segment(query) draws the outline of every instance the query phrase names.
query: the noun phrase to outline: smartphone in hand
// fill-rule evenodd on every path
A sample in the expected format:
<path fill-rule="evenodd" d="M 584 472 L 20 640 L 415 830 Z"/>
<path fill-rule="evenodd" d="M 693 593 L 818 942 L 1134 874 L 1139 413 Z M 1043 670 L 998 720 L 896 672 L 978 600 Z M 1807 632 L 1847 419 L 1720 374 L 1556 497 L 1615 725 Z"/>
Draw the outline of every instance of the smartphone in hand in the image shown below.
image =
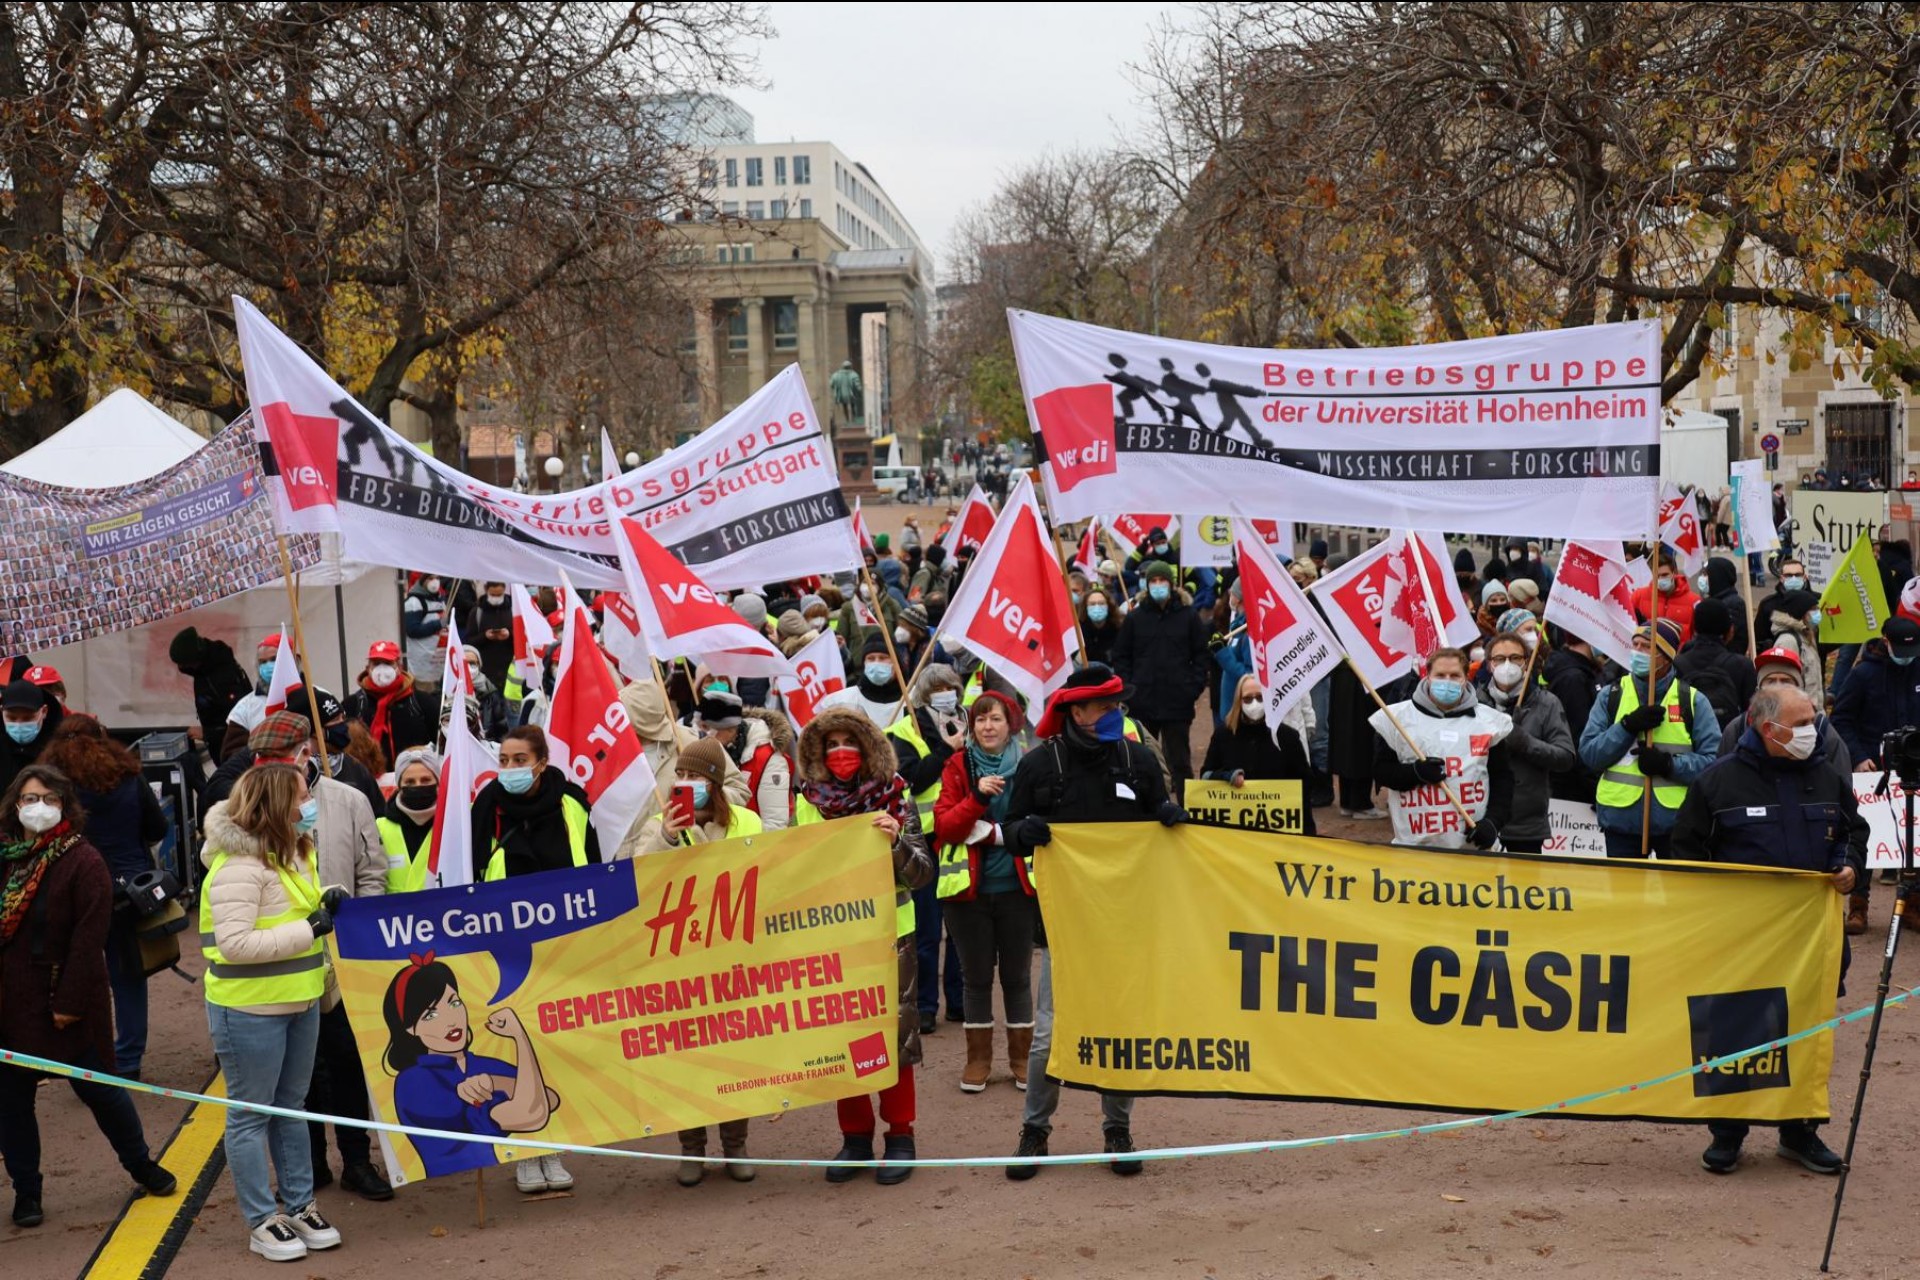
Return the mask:
<path fill-rule="evenodd" d="M 695 811 L 694 788 L 692 784 L 687 782 L 677 782 L 671 792 L 670 803 L 674 810 L 675 821 L 683 827 L 695 826 Z"/>

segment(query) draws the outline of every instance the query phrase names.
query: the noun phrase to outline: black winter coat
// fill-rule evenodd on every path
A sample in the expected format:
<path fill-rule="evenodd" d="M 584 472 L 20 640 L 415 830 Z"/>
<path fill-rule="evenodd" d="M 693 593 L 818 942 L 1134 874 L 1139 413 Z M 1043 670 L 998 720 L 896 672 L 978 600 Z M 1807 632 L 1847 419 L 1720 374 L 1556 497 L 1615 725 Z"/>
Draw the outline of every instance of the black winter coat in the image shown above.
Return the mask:
<path fill-rule="evenodd" d="M 1243 720 L 1238 731 L 1230 730 L 1223 724 L 1215 729 L 1200 773 L 1204 779 L 1230 782 L 1236 773 L 1242 773 L 1247 781 L 1297 779 L 1303 782 L 1303 831 L 1308 836 L 1317 835 L 1311 804 L 1305 803 L 1312 772 L 1308 757 L 1297 733 L 1292 728 L 1282 728 L 1277 746 L 1265 723 Z"/>
<path fill-rule="evenodd" d="M 1552 775 L 1550 786 L 1551 798 L 1577 800 L 1593 803 L 1598 777 L 1585 769 L 1577 760 L 1577 743 L 1606 678 L 1598 660 L 1565 648 L 1555 648 L 1547 657 L 1543 670 L 1547 688 L 1559 703 L 1576 744 L 1576 760 L 1571 768 Z"/>
<path fill-rule="evenodd" d="M 196 718 L 202 728 L 202 740 L 216 760 L 223 758 L 221 754 L 228 715 L 236 704 L 253 690 L 253 677 L 239 665 L 231 647 L 225 641 L 209 640 L 204 642 L 204 658 L 199 667 L 191 673 Z"/>
<path fill-rule="evenodd" d="M 495 779 L 476 796 L 471 811 L 473 850 L 476 876 L 485 872 L 497 836 L 504 854 L 503 861 L 506 877 L 572 867 L 570 840 L 561 802 L 569 795 L 584 807 L 589 804 L 585 791 L 565 777 L 560 769 L 550 764 L 540 772 L 535 788 L 520 796 L 510 793 Z M 585 852 L 588 863 L 602 862 L 595 830 L 590 822 L 586 829 Z"/>
<path fill-rule="evenodd" d="M 1111 650 L 1111 665 L 1135 690 L 1128 707 L 1134 716 L 1147 721 L 1188 721 L 1194 717 L 1197 700 L 1205 690 L 1211 668 L 1206 622 L 1184 592 L 1176 592 L 1166 605 L 1156 605 L 1142 594 L 1125 618 Z"/>
<path fill-rule="evenodd" d="M 472 645 L 479 651 L 481 671 L 496 688 L 504 687 L 507 672 L 513 657 L 512 625 L 513 617 L 512 599 L 510 595 L 499 605 L 491 605 L 482 596 L 461 625 L 461 640 Z M 488 631 L 505 631 L 506 637 L 499 639 L 489 639 Z"/>
<path fill-rule="evenodd" d="M 1672 835 L 1672 854 L 1675 859 L 1724 862 L 1832 873 L 1851 863 L 1858 883 L 1865 883 L 1869 825 L 1858 810 L 1852 786 L 1831 769 L 1820 746 L 1804 761 L 1768 755 L 1754 730 L 1748 729 L 1733 754 L 1724 757 L 1696 779 L 1678 813 Z"/>
<path fill-rule="evenodd" d="M 1757 688 L 1757 676 L 1754 666 L 1742 652 L 1735 652 L 1719 640 L 1709 636 L 1695 635 L 1682 649 L 1673 662 L 1678 673 L 1697 689 L 1708 695 L 1723 728 L 1741 713 L 1751 700 Z M 1727 689 L 1731 691 L 1732 703 L 1727 703 Z"/>
<path fill-rule="evenodd" d="M 1920 661 L 1903 667 L 1892 661 L 1883 642 L 1874 641 L 1864 650 L 1837 694 L 1832 720 L 1853 756 L 1853 764 L 1880 759 L 1883 735 L 1894 728 L 1920 726 Z"/>
<path fill-rule="evenodd" d="M 0 733 L 0 793 L 10 787 L 22 768 L 37 761 L 65 719 L 66 712 L 60 701 L 42 692 L 42 697 L 48 709 L 38 735 L 25 745 L 14 742 L 10 735 Z"/>
<path fill-rule="evenodd" d="M 385 734 L 376 735 L 375 741 L 390 762 L 402 751 L 419 746 L 430 746 L 437 740 L 439 729 L 439 696 L 414 690 L 394 699 L 390 708 Z M 365 688 L 356 689 L 343 703 L 346 716 L 359 721 L 371 732 L 378 705 L 376 697 Z"/>

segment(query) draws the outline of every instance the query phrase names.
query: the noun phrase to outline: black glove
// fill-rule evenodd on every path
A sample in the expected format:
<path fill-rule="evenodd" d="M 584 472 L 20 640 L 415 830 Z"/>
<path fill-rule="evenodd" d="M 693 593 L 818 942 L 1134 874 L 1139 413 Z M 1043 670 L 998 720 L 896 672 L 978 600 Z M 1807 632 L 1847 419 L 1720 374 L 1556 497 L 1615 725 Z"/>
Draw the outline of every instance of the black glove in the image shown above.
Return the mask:
<path fill-rule="evenodd" d="M 1444 759 L 1437 757 L 1429 757 L 1413 763 L 1412 768 L 1417 779 L 1424 784 L 1432 785 L 1442 783 L 1446 776 L 1446 765 Z"/>
<path fill-rule="evenodd" d="M 1051 827 L 1042 817 L 1028 816 L 1020 820 L 1015 826 L 1015 838 L 1018 844 L 1029 849 L 1050 844 L 1051 838 Z"/>
<path fill-rule="evenodd" d="M 1483 850 L 1490 849 L 1498 840 L 1498 833 L 1491 821 L 1483 819 L 1476 824 L 1468 835 L 1469 842 L 1476 848 Z"/>
<path fill-rule="evenodd" d="M 334 927 L 332 914 L 326 907 L 322 906 L 313 911 L 306 919 L 316 939 L 332 932 Z"/>
<path fill-rule="evenodd" d="M 1638 763 L 1642 773 L 1651 777 L 1668 778 L 1673 775 L 1674 763 L 1672 755 L 1664 751 L 1643 749 L 1637 755 Z"/>
<path fill-rule="evenodd" d="M 1215 632 L 1208 639 L 1207 646 L 1210 652 L 1216 653 L 1226 647 L 1228 642 L 1225 636 L 1219 632 Z"/>
<path fill-rule="evenodd" d="M 1156 818 L 1163 826 L 1170 827 L 1189 821 L 1189 814 L 1178 804 L 1170 799 L 1162 802 L 1156 812 Z"/>
<path fill-rule="evenodd" d="M 343 888 L 335 886 L 326 889 L 322 892 L 321 899 L 322 906 L 330 915 L 338 913 L 341 903 L 347 900 L 349 896 L 348 892 Z"/>
<path fill-rule="evenodd" d="M 1639 707 L 1623 716 L 1618 723 L 1633 735 L 1645 734 L 1665 722 L 1667 714 L 1664 707 L 1655 705 Z"/>

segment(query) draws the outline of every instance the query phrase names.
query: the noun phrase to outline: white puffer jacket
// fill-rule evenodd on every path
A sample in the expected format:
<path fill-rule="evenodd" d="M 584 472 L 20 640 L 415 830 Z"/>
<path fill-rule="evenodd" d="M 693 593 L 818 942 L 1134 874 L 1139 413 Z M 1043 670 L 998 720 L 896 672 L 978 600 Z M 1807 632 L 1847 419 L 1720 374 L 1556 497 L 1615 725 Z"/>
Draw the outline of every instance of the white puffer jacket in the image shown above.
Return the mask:
<path fill-rule="evenodd" d="M 229 855 L 224 865 L 201 886 L 213 921 L 214 943 L 229 964 L 263 964 L 289 959 L 309 950 L 316 939 L 312 929 L 302 918 L 265 929 L 255 927 L 258 920 L 290 911 L 291 905 L 276 869 L 266 861 L 266 851 L 258 840 L 229 819 L 225 800 L 210 808 L 203 822 L 207 839 L 200 858 L 209 868 L 219 853 Z M 261 1015 L 303 1013 L 311 1001 L 247 1006 L 244 1011 Z M 295 874 L 308 874 L 306 859 L 296 858 Z"/>

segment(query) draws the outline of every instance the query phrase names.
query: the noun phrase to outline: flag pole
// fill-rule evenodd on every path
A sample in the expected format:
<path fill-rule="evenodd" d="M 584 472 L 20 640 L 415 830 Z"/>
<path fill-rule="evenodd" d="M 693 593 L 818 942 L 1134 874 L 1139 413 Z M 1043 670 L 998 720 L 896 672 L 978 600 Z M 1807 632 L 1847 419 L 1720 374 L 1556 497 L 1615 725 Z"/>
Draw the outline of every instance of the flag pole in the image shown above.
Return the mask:
<path fill-rule="evenodd" d="M 881 600 L 870 573 L 863 564 L 861 571 L 861 579 L 867 585 L 873 612 L 897 677 L 901 671 L 901 666 Z M 903 684 L 901 698 L 889 723 L 898 719 L 900 709 L 906 705 L 908 689 Z M 929 636 L 929 650 L 932 643 L 932 632 Z"/>
<path fill-rule="evenodd" d="M 1046 501 L 1044 492 L 1036 490 L 1036 494 L 1045 510 L 1050 541 L 1055 551 L 1063 582 L 1067 586 L 1071 603 L 1072 589 L 1070 575 L 1070 565 L 1061 544 L 1059 527 L 1053 519 L 1050 506 Z M 1080 606 L 1074 605 L 1072 613 L 1079 655 L 1084 666 L 1087 656 L 1087 650 L 1080 615 Z"/>
<path fill-rule="evenodd" d="M 321 716 L 311 668 L 305 649 L 297 580 L 292 565 L 286 536 L 280 533 L 277 537 L 278 552 L 291 607 L 295 650 L 302 682 L 305 690 L 322 770 L 322 776 L 331 777 L 333 772 L 325 740 L 324 723 Z"/>
<path fill-rule="evenodd" d="M 1422 750 L 1399 721 L 1371 683 L 1349 656 L 1343 656 L 1343 660 L 1411 750 L 1419 757 Z M 1450 784 L 1443 779 L 1439 785 L 1465 825 L 1466 832 L 1470 834 L 1476 824 Z"/>
<path fill-rule="evenodd" d="M 1652 578 L 1648 585 L 1649 595 L 1649 668 L 1647 680 L 1647 705 L 1653 705 L 1657 682 L 1653 674 L 1652 662 L 1659 632 L 1656 624 L 1659 616 L 1660 596 L 1658 581 L 1661 562 L 1661 547 L 1658 519 L 1658 509 L 1656 505 L 1656 523 L 1649 554 Z M 1650 856 L 1651 807 L 1653 796 L 1652 778 L 1642 768 L 1641 775 L 1643 780 L 1642 827 L 1639 856 L 1644 860 Z M 1652 730 L 1644 736 L 1643 750 L 1652 750 Z M 1690 714 L 1692 708 L 1686 708 L 1683 713 Z M 1632 676 L 1630 672 L 1627 678 L 1630 686 Z"/>
<path fill-rule="evenodd" d="M 1424 560 L 1424 543 L 1417 531 L 1409 530 L 1406 534 L 1409 552 L 1422 588 L 1423 594 L 1436 635 L 1436 641 L 1444 645 L 1446 638 L 1446 631 Z M 1424 664 L 1425 658 L 1421 655 L 1415 655 Z"/>

